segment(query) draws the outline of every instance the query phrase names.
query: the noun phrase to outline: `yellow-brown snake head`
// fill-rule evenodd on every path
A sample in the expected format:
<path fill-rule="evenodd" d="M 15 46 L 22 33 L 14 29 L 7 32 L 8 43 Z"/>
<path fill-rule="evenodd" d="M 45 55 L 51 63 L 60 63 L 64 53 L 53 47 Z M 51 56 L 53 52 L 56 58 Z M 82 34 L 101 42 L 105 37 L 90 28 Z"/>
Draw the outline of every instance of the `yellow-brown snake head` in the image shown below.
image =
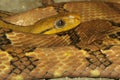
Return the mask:
<path fill-rule="evenodd" d="M 51 34 L 55 34 L 61 32 L 67 31 L 76 27 L 80 24 L 80 16 L 78 14 L 72 13 L 68 13 L 70 14 L 64 14 L 57 16 L 49 18 L 45 21 L 41 22 L 41 25 L 39 26 L 33 27 L 35 28 L 31 30 L 31 33 L 36 33 Z"/>
<path fill-rule="evenodd" d="M 39 21 L 33 25 L 27 26 L 21 26 L 12 24 L 8 22 L 4 21 L 0 19 L 0 23 L 1 27 L 7 28 L 18 31 L 31 33 L 38 34 L 42 34 L 40 33 L 47 34 L 53 34 L 61 32 L 67 31 L 76 27 L 80 24 L 80 16 L 78 14 L 74 13 L 68 13 L 64 14 L 61 14 L 49 17 Z"/>

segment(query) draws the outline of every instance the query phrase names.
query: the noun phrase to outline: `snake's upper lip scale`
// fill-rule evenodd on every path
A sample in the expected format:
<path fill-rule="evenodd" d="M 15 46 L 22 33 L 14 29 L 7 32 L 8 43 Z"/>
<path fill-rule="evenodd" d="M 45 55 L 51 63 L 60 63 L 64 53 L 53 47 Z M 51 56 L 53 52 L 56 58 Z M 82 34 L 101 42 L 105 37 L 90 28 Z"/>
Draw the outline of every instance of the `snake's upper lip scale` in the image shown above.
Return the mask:
<path fill-rule="evenodd" d="M 50 30 L 54 28 L 52 27 L 53 28 L 49 28 L 45 30 L 44 29 L 41 33 L 40 31 L 40 34 L 46 33 L 45 32 Z"/>

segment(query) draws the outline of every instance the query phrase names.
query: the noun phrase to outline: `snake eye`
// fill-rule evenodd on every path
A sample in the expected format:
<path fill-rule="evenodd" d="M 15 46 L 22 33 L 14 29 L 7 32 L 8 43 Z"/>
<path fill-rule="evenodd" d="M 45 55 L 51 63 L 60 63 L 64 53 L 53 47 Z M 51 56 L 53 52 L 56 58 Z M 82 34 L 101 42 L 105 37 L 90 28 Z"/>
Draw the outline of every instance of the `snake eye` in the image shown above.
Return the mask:
<path fill-rule="evenodd" d="M 64 27 L 65 23 L 65 21 L 63 20 L 58 20 L 57 22 L 56 20 L 55 26 L 56 28 L 60 28 Z"/>

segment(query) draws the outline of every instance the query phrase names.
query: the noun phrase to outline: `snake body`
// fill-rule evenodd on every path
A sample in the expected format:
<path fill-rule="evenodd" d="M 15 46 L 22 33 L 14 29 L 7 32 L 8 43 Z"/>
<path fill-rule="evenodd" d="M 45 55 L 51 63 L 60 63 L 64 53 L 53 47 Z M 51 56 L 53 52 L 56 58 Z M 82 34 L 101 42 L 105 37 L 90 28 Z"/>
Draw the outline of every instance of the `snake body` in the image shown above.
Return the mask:
<path fill-rule="evenodd" d="M 64 10 L 68 12 L 73 12 L 78 13 L 81 17 L 81 24 L 74 28 L 66 31 L 60 32 L 55 33 L 57 34 L 44 35 L 46 34 L 34 34 L 16 31 L 8 28 L 5 28 L 4 26 L 0 28 L 0 80 L 26 80 L 41 79 L 46 78 L 69 77 L 97 77 L 116 78 L 120 78 L 120 45 L 120 15 L 119 8 L 116 8 L 116 3 L 112 4 L 113 8 L 112 6 L 111 8 L 111 3 L 99 2 L 72 2 L 70 3 L 64 3 L 57 6 L 57 11 L 62 8 Z"/>

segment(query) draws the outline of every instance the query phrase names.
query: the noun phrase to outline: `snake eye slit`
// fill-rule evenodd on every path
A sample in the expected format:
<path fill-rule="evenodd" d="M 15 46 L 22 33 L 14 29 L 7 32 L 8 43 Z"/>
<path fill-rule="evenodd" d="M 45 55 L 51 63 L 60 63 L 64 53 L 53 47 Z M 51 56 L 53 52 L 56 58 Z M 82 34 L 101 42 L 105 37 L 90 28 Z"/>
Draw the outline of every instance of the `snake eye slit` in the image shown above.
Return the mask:
<path fill-rule="evenodd" d="M 64 27 L 65 23 L 65 21 L 63 20 L 57 20 L 55 23 L 55 27 L 57 28 L 61 28 Z"/>

